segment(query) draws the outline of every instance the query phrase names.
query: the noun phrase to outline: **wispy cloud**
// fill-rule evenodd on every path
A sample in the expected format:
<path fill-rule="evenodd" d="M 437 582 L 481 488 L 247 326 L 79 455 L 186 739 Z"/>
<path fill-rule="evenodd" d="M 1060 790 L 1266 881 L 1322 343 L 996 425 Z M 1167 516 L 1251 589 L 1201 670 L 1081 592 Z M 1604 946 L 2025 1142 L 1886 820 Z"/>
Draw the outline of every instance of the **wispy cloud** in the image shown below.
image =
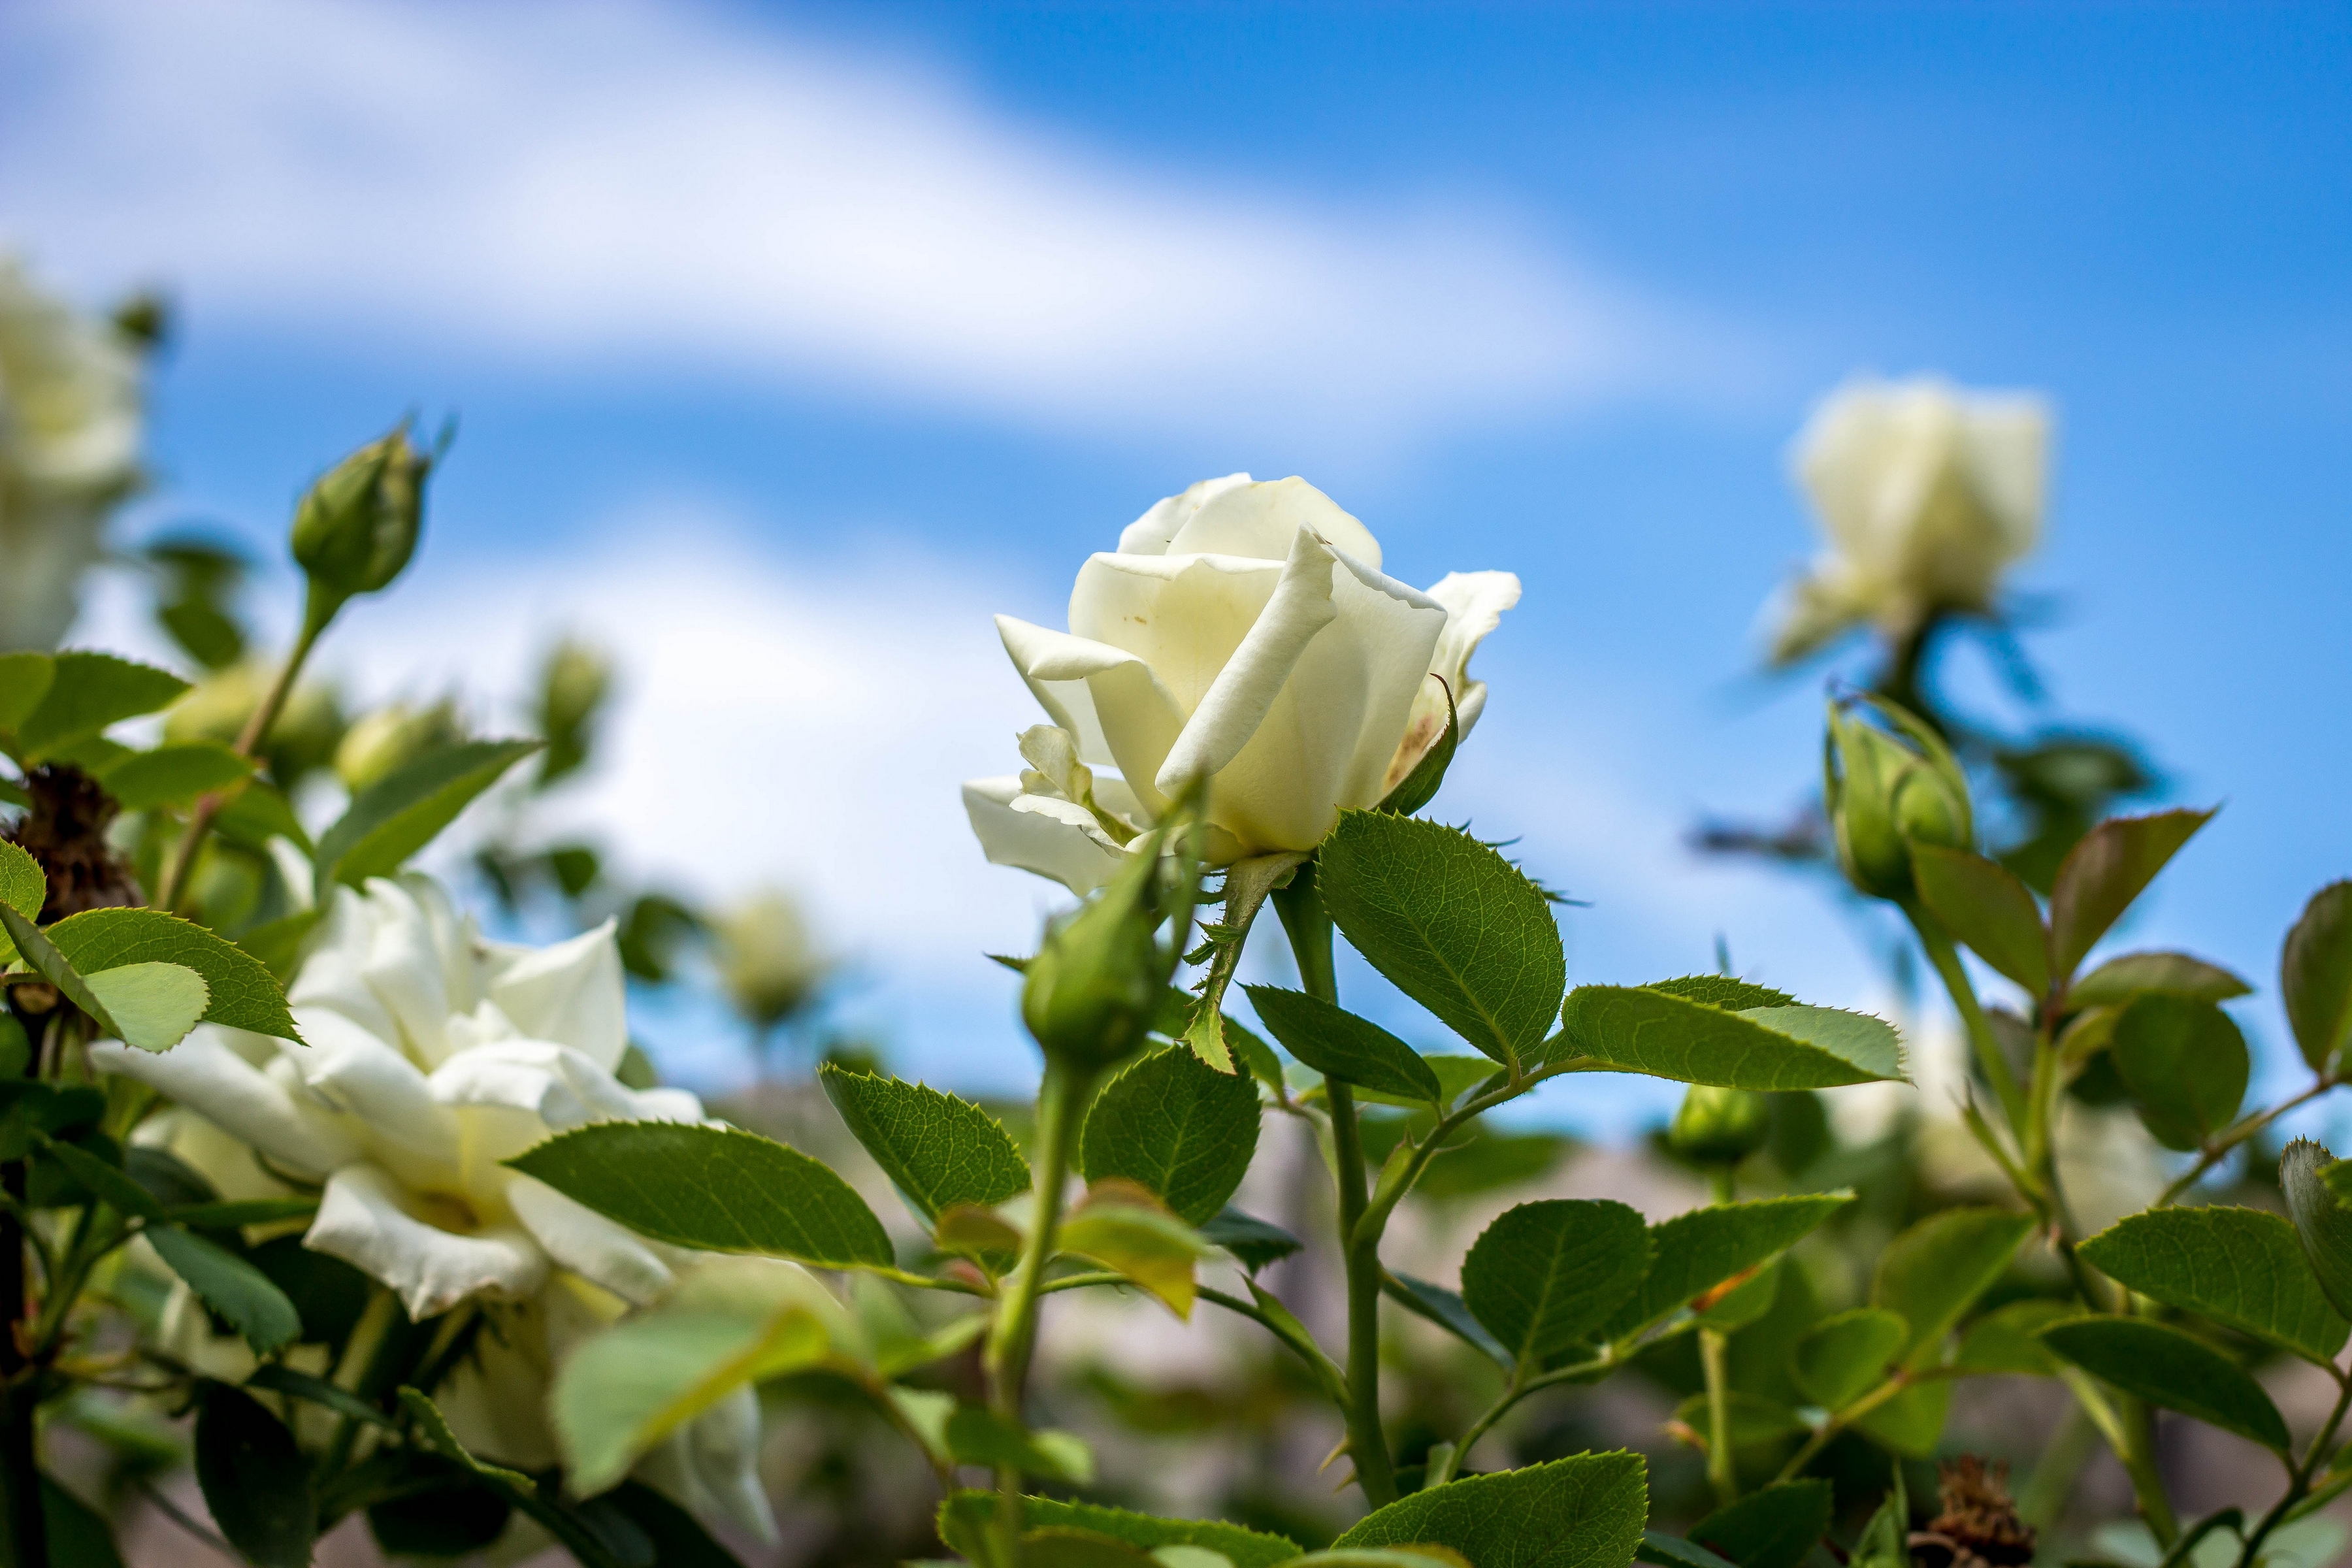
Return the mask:
<path fill-rule="evenodd" d="M 162 275 L 185 289 L 211 319 L 350 346 L 484 353 L 543 366 L 678 363 L 844 386 L 1053 427 L 1385 435 L 1595 399 L 1719 389 L 1739 349 L 1696 317 L 1601 274 L 1498 211 L 1405 195 L 1353 207 L 1112 158 L 1015 116 L 933 65 L 810 40 L 738 14 L 649 0 L 432 5 L 357 0 L 77 0 L 11 5 L 0 21 L 0 207 L 14 238 L 89 282 Z"/>

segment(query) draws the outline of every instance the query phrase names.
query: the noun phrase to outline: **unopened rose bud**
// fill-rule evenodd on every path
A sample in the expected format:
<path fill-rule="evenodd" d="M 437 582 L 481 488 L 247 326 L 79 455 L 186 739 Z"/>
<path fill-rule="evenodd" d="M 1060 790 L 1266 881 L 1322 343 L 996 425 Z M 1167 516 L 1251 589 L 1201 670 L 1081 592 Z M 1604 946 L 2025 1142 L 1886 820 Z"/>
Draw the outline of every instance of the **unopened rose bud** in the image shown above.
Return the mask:
<path fill-rule="evenodd" d="M 421 529 L 425 481 L 434 459 L 411 443 L 405 423 L 387 436 L 357 450 L 318 480 L 299 503 L 291 531 L 291 551 L 310 579 L 311 619 L 320 626 L 350 596 L 381 590 L 395 579 L 412 557 Z"/>
<path fill-rule="evenodd" d="M 420 710 L 400 702 L 370 711 L 352 723 L 334 752 L 334 770 L 347 788 L 356 794 L 418 757 L 462 742 L 467 737 L 453 703 L 446 700 Z"/>
<path fill-rule="evenodd" d="M 1198 887 L 1201 859 L 1193 845 L 1207 786 L 1196 779 L 1173 804 L 1167 822 L 1135 847 L 1114 879 L 1092 899 L 1050 925 L 1041 952 L 1024 968 L 1024 1020 L 1049 1058 L 1092 1069 L 1112 1065 L 1140 1047 L 1161 1011 L 1165 994 L 1185 944 Z M 1178 850 L 1163 858 L 1161 848 L 1172 839 Z M 1172 928 L 1165 942 L 1157 936 L 1163 923 Z"/>
<path fill-rule="evenodd" d="M 1832 702 L 1824 747 L 1824 802 L 1842 868 L 1855 889 L 1874 897 L 1900 900 L 1912 893 L 1911 843 L 1967 849 L 1974 845 L 1972 816 L 1966 779 L 1947 744 L 1926 724 L 1895 703 L 1872 698 L 1863 699 L 1891 729 L 1874 724 L 1854 710 Z"/>
<path fill-rule="evenodd" d="M 1750 1090 L 1695 1084 L 1689 1088 L 1667 1133 L 1668 1145 L 1677 1156 L 1703 1164 L 1736 1164 L 1762 1147 L 1769 1132 L 1769 1105 L 1763 1096 Z"/>

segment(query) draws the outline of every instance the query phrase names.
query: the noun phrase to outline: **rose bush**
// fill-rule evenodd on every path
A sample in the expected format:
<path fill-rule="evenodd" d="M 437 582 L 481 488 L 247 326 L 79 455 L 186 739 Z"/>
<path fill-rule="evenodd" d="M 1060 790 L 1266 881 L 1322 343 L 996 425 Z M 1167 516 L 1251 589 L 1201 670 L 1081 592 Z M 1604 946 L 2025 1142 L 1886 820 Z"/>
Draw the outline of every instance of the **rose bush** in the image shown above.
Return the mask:
<path fill-rule="evenodd" d="M 1002 616 L 996 625 L 1014 665 L 1052 721 L 1022 735 L 1024 773 L 966 784 L 966 810 L 990 859 L 1056 879 L 1081 893 L 1106 884 L 1135 837 L 1153 823 L 1189 780 L 1209 778 L 1210 863 L 1318 845 L 1344 808 L 1376 805 L 1443 735 L 1449 691 L 1465 735 L 1484 709 L 1486 688 L 1465 675 L 1471 653 L 1520 595 L 1517 577 L 1502 572 L 1453 573 L 1423 593 L 1382 574 L 1381 545 L 1364 525 L 1300 478 L 1261 482 L 1241 473 L 1200 482 L 1159 502 L 1122 532 L 1118 550 L 1090 556 L 1073 588 L 1066 634 Z"/>
<path fill-rule="evenodd" d="M 1914 635 L 1939 610 L 1986 611 L 2006 568 L 2033 547 L 2039 533 L 2045 490 L 2050 416 L 2045 402 L 2030 395 L 1968 394 L 1933 377 L 1897 382 L 1852 381 L 1823 400 L 1793 443 L 1792 466 L 1827 535 L 1830 548 L 1781 598 L 1770 635 L 1775 660 L 1791 661 L 1865 621 L 1896 640 Z"/>

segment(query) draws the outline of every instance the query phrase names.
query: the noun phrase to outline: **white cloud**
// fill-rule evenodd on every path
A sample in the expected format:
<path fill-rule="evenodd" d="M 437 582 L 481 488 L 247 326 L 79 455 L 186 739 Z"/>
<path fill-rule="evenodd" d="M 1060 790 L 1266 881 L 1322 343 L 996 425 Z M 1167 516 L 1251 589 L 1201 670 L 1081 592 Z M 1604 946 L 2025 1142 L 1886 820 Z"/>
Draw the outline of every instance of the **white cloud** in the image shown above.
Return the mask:
<path fill-rule="evenodd" d="M 938 68 L 814 42 L 735 14 L 645 0 L 431 5 L 359 0 L 73 0 L 10 5 L 0 22 L 0 204 L 15 239 L 89 284 L 159 275 L 182 287 L 205 317 L 338 344 L 492 353 L 536 365 L 676 363 L 816 381 L 1053 426 L 1383 435 L 1584 399 L 1717 388 L 1741 353 L 1719 332 L 1592 271 L 1489 208 L 1401 197 L 1349 209 L 1110 159 L 1013 118 Z"/>

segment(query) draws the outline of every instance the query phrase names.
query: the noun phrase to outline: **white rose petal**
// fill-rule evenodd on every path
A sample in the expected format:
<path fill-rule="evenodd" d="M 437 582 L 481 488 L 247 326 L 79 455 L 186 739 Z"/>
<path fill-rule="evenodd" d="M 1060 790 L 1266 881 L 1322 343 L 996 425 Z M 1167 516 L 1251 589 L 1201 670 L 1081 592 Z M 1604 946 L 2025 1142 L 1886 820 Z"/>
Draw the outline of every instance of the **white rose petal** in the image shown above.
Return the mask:
<path fill-rule="evenodd" d="M 570 1046 L 606 1070 L 616 1069 L 626 1049 L 625 984 L 615 940 L 616 921 L 609 919 L 598 928 L 545 949 L 519 951 L 497 964 L 488 994 L 523 1037 Z"/>
<path fill-rule="evenodd" d="M 961 787 L 968 819 L 990 862 L 1027 870 L 1059 881 L 1081 895 L 1107 884 L 1124 862 L 1125 850 L 1110 843 L 1097 825 L 1081 826 L 1035 810 L 1015 809 L 1024 799 L 1018 775 L 970 781 Z"/>
<path fill-rule="evenodd" d="M 152 1054 L 105 1040 L 88 1047 L 93 1069 L 131 1077 L 236 1134 L 289 1172 L 304 1176 L 322 1176 L 360 1155 L 358 1135 L 327 1112 L 304 1104 L 231 1046 L 229 1031 L 215 1025 L 200 1025 L 168 1053 Z"/>
<path fill-rule="evenodd" d="M 650 1242 L 531 1177 L 517 1173 L 509 1178 L 505 1197 L 517 1218 L 558 1266 L 572 1270 L 635 1306 L 646 1305 L 671 1287 L 675 1277 L 669 1266 Z"/>
<path fill-rule="evenodd" d="M 384 1168 L 363 1162 L 344 1165 L 328 1179 L 315 1220 L 304 1239 L 307 1247 L 342 1258 L 395 1290 L 414 1321 L 436 1315 L 474 1297 L 520 1298 L 534 1294 L 547 1279 L 549 1257 L 527 1231 L 512 1224 L 495 1224 L 465 1233 L 415 1217 L 405 1205 L 418 1201 Z M 454 1204 L 457 1199 L 444 1194 L 423 1194 Z"/>
<path fill-rule="evenodd" d="M 508 1039 L 453 1056 L 432 1074 L 428 1081 L 433 1099 L 444 1106 L 499 1107 L 532 1113 L 551 1131 L 561 1131 L 599 1121 L 634 1119 L 635 1097 L 603 1067 L 573 1048 L 546 1041 Z"/>

